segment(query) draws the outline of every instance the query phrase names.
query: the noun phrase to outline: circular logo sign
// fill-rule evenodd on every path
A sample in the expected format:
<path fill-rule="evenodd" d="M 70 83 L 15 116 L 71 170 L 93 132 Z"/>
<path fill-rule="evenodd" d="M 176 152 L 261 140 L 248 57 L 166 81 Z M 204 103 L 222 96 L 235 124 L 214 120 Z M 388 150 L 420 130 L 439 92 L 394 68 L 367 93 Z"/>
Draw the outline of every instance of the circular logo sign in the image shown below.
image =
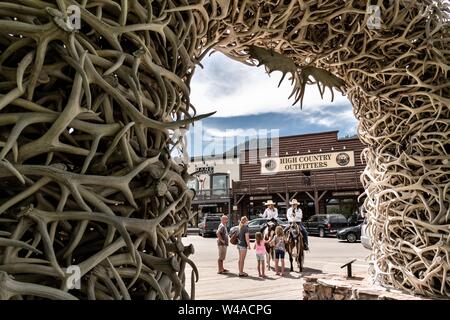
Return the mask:
<path fill-rule="evenodd" d="M 342 166 L 346 166 L 350 161 L 350 156 L 346 153 L 339 153 L 336 157 L 336 161 L 338 165 Z"/>
<path fill-rule="evenodd" d="M 273 171 L 276 167 L 276 162 L 273 160 L 267 160 L 265 164 L 265 168 L 269 171 Z"/>

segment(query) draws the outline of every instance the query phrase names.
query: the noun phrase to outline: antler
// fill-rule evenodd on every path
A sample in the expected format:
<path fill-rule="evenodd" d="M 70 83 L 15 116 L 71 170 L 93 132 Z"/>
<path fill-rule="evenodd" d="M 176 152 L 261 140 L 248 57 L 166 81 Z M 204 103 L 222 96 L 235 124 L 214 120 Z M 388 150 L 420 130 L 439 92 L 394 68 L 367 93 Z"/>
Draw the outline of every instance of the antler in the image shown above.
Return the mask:
<path fill-rule="evenodd" d="M 260 63 L 256 66 L 264 65 L 268 74 L 272 73 L 274 71 L 279 71 L 283 74 L 278 85 L 279 87 L 288 72 L 292 75 L 290 83 L 294 85 L 293 90 L 289 97 L 295 96 L 294 106 L 300 100 L 300 108 L 302 108 L 305 89 L 307 84 L 312 84 L 317 83 L 321 97 L 322 97 L 326 86 L 330 89 L 332 96 L 331 102 L 334 100 L 334 95 L 333 88 L 337 89 L 340 93 L 345 93 L 345 84 L 344 80 L 334 75 L 327 70 L 310 65 L 302 66 L 297 66 L 293 60 L 277 52 L 253 45 L 250 45 L 248 49 L 250 59 L 256 59 Z M 314 78 L 315 82 L 311 81 L 310 77 Z"/>

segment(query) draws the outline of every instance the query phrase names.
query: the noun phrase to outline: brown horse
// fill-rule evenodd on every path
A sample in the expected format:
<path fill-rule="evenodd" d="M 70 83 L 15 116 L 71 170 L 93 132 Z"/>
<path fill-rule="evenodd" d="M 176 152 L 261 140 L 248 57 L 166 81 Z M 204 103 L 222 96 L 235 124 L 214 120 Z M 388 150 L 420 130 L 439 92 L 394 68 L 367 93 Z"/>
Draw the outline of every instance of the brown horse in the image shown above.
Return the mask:
<path fill-rule="evenodd" d="M 304 271 L 303 270 L 304 258 L 304 250 L 303 237 L 299 227 L 296 223 L 292 223 L 287 230 L 285 236 L 285 243 L 286 251 L 289 255 L 290 264 L 290 268 L 291 272 L 294 271 L 293 264 L 293 259 L 295 258 L 298 267 L 300 272 Z"/>
<path fill-rule="evenodd" d="M 275 229 L 278 225 L 276 222 L 268 221 L 265 226 L 261 229 L 261 232 L 265 241 L 267 267 L 270 271 L 270 260 L 275 258 L 274 257 L 274 249 L 269 243 L 272 239 L 275 233 Z"/>

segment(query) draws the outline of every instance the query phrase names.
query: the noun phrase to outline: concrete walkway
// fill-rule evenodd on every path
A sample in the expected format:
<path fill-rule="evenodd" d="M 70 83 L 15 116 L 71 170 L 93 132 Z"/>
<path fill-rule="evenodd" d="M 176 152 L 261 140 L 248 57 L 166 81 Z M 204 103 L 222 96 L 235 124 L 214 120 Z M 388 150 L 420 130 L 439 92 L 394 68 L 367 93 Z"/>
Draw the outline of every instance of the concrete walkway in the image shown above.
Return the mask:
<path fill-rule="evenodd" d="M 345 274 L 345 269 L 340 269 L 341 265 L 355 258 L 358 260 L 353 264 L 354 273 L 366 274 L 368 265 L 365 259 L 369 252 L 359 243 L 352 244 L 340 241 L 335 238 L 324 238 L 310 237 L 310 243 L 311 251 L 306 253 L 305 264 L 305 270 L 300 274 L 295 266 L 295 272 L 289 272 L 289 261 L 286 257 L 286 273 L 284 277 L 276 276 L 274 271 L 265 271 L 268 278 L 262 279 L 258 277 L 256 257 L 253 248 L 248 253 L 245 266 L 245 270 L 250 276 L 243 278 L 237 276 L 237 268 L 238 254 L 236 246 L 230 246 L 228 250 L 225 267 L 230 270 L 229 274 L 217 275 L 217 253 L 216 240 L 212 238 L 204 238 L 194 235 L 190 235 L 182 240 L 184 244 L 193 243 L 196 251 L 192 258 L 199 270 L 200 278 L 196 286 L 196 300 L 206 299 L 231 300 L 241 299 L 260 300 L 272 299 L 279 300 L 302 300 L 302 294 L 303 276 L 315 273 L 332 273 Z M 186 268 L 188 280 L 186 287 L 190 289 L 190 268 Z"/>

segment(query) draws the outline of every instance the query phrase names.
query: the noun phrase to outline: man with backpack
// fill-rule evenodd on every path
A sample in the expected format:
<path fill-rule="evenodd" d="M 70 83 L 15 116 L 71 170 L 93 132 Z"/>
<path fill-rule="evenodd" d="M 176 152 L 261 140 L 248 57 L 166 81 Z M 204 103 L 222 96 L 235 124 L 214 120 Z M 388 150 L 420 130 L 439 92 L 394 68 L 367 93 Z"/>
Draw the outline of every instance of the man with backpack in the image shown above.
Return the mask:
<path fill-rule="evenodd" d="M 218 228 L 216 233 L 217 237 L 218 250 L 219 254 L 218 263 L 218 274 L 221 274 L 226 273 L 230 270 L 224 269 L 224 261 L 226 256 L 227 248 L 229 243 L 229 239 L 227 229 L 228 218 L 225 214 L 221 218 L 221 223 Z"/>

